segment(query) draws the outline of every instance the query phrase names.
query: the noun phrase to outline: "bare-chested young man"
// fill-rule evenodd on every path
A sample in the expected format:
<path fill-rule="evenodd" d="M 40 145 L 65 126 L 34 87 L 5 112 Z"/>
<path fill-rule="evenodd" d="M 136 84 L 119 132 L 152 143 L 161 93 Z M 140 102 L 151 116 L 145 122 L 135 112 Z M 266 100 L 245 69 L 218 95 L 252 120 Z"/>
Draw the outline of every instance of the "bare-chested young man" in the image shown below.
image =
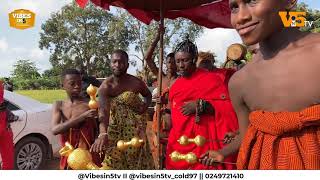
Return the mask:
<path fill-rule="evenodd" d="M 151 102 L 152 95 L 143 81 L 131 75 L 127 74 L 127 70 L 129 65 L 128 61 L 129 61 L 127 53 L 122 50 L 117 50 L 112 53 L 111 60 L 112 76 L 108 77 L 101 85 L 98 92 L 100 105 L 99 116 L 107 122 L 108 126 L 107 136 L 108 140 L 108 147 L 104 161 L 105 164 L 115 169 L 154 169 L 152 158 L 146 136 L 145 131 L 146 131 L 147 117 L 146 111 Z M 120 151 L 117 147 L 117 143 L 119 140 L 130 141 L 133 137 L 137 137 L 145 141 L 144 145 L 138 148 L 130 148 L 125 151 Z M 145 98 L 143 103 L 139 95 L 139 94 Z"/>
<path fill-rule="evenodd" d="M 154 159 L 157 167 L 159 166 L 158 161 L 160 155 L 158 155 L 157 147 L 160 143 L 165 145 L 160 147 L 162 153 L 163 163 L 165 160 L 165 151 L 166 141 L 163 139 L 167 138 L 171 127 L 170 116 L 170 108 L 168 100 L 169 98 L 169 92 L 170 88 L 178 77 L 177 73 L 177 69 L 174 56 L 174 53 L 169 53 L 165 60 L 166 72 L 162 72 L 162 85 L 162 90 L 160 98 L 157 94 L 157 104 L 162 104 L 160 114 L 161 114 L 160 131 L 160 142 L 158 142 L 157 134 L 158 128 L 158 118 L 159 114 L 156 110 L 153 116 L 153 120 L 151 137 L 151 148 Z M 147 64 L 151 71 L 155 76 L 158 76 L 159 70 L 153 58 L 154 51 L 160 38 L 160 33 L 161 29 L 160 27 L 156 37 L 149 48 L 145 59 Z"/>
<path fill-rule="evenodd" d="M 238 32 L 246 45 L 259 43 L 260 51 L 254 57 L 253 61 L 247 65 L 233 76 L 229 84 L 231 99 L 239 120 L 240 134 L 233 143 L 219 151 L 210 151 L 202 157 L 201 162 L 206 163 L 212 159 L 217 162 L 221 162 L 228 155 L 234 153 L 240 148 L 237 164 L 238 169 L 320 169 L 320 85 L 317 78 L 320 74 L 320 34 L 304 33 L 295 28 L 284 28 L 278 11 L 295 11 L 297 0 L 230 0 L 231 16 L 232 25 Z"/>
<path fill-rule="evenodd" d="M 56 135 L 60 134 L 61 145 L 64 146 L 65 142 L 69 142 L 73 147 L 77 148 L 81 148 L 89 150 L 91 146 L 95 140 L 95 136 L 96 120 L 94 119 L 98 117 L 97 110 L 90 110 L 87 102 L 84 97 L 80 96 L 81 90 L 81 77 L 79 72 L 75 69 L 68 69 L 63 72 L 62 77 L 63 89 L 67 92 L 68 99 L 62 101 L 58 101 L 53 105 L 52 128 L 52 133 Z M 65 157 L 61 157 L 60 165 L 60 169 L 68 169 L 67 158 Z M 93 153 L 93 161 L 99 166 L 101 162 L 97 154 Z"/>

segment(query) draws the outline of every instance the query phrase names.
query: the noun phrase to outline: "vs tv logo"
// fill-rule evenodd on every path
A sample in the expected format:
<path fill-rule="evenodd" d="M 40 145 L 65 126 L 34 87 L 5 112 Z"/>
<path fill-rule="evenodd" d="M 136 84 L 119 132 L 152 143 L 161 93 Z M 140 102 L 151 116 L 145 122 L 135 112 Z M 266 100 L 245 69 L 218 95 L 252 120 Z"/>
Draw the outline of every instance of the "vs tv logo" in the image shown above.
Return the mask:
<path fill-rule="evenodd" d="M 279 14 L 284 25 L 284 27 L 312 27 L 313 23 L 313 21 L 306 21 L 306 12 L 296 12 L 290 11 L 288 12 L 284 11 L 280 11 Z"/>
<path fill-rule="evenodd" d="M 33 27 L 35 22 L 35 13 L 31 12 L 30 10 L 22 9 L 17 9 L 10 13 L 9 12 L 9 17 L 10 27 L 12 27 L 18 29 L 25 29 Z"/>

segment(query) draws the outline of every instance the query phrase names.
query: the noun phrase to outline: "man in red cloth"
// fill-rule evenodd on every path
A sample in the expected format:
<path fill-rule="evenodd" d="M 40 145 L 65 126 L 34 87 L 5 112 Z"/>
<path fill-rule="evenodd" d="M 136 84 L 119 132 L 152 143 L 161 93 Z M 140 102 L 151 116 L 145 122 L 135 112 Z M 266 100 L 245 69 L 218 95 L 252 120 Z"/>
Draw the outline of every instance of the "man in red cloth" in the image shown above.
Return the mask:
<path fill-rule="evenodd" d="M 62 75 L 63 88 L 64 88 L 68 96 L 68 99 L 64 101 L 57 101 L 53 106 L 52 129 L 53 134 L 56 135 L 60 134 L 61 145 L 64 146 L 65 142 L 69 142 L 74 148 L 81 148 L 89 150 L 94 142 L 95 138 L 95 131 L 97 127 L 95 117 L 98 117 L 97 110 L 89 109 L 88 104 L 85 98 L 80 95 L 81 91 L 81 79 L 80 72 L 74 69 L 66 69 Z M 60 169 L 68 169 L 67 157 L 61 157 L 60 165 Z M 101 161 L 97 154 L 93 154 L 93 161 L 99 166 L 101 166 Z M 103 138 L 99 136 L 97 140 Z"/>
<path fill-rule="evenodd" d="M 215 164 L 222 161 L 227 156 L 239 151 L 237 162 L 237 169 L 289 170 L 306 169 L 320 169 L 320 87 L 319 80 L 314 77 L 319 77 L 320 35 L 316 33 L 302 32 L 297 28 L 291 27 L 284 27 L 283 21 L 291 22 L 294 16 L 290 13 L 296 11 L 297 0 L 261 0 L 257 1 L 235 0 L 230 0 L 231 18 L 232 25 L 238 32 L 245 45 L 259 44 L 259 51 L 253 57 L 252 61 L 245 66 L 232 77 L 229 84 L 230 96 L 239 121 L 239 134 L 231 144 L 218 151 L 210 151 L 200 160 L 203 164 L 213 160 Z"/>
<path fill-rule="evenodd" d="M 228 70 L 216 69 L 211 72 L 201 69 L 196 68 L 197 53 L 197 48 L 191 41 L 187 40 L 178 45 L 175 51 L 175 59 L 180 76 L 171 87 L 169 94 L 169 98 L 171 110 L 172 126 L 168 139 L 166 169 L 235 169 L 236 155 L 230 156 L 225 159 L 226 163 L 216 167 L 203 165 L 198 162 L 194 164 L 189 164 L 184 160 L 176 162 L 172 161 L 170 154 L 175 151 L 181 154 L 186 154 L 192 151 L 198 158 L 208 150 L 216 150 L 221 149 L 225 146 L 224 141 L 225 135 L 229 132 L 234 132 L 238 130 L 238 125 L 236 115 L 232 107 L 229 96 L 227 85 L 229 79 L 233 72 Z M 194 138 L 198 135 L 202 136 L 208 140 L 204 145 L 200 147 L 193 143 L 185 146 L 179 144 L 178 139 L 183 135 L 189 138 Z"/>
<path fill-rule="evenodd" d="M 0 153 L 2 160 L 2 169 L 5 170 L 9 170 L 13 169 L 14 165 L 14 154 L 13 135 L 12 130 L 11 130 L 7 120 L 7 113 L 3 98 L 4 92 L 3 83 L 4 82 L 0 81 Z"/>

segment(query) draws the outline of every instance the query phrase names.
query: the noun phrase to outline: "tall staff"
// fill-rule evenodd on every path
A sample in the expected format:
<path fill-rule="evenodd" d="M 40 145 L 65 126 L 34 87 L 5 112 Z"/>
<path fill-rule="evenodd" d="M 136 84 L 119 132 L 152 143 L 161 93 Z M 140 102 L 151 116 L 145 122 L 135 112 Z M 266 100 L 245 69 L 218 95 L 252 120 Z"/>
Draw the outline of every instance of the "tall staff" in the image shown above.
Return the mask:
<path fill-rule="evenodd" d="M 163 0 L 161 0 L 160 3 L 160 21 L 159 28 L 164 30 L 162 31 L 160 31 L 160 46 L 159 50 L 160 58 L 159 64 L 158 79 L 158 97 L 161 97 L 162 89 L 162 78 L 163 60 L 163 55 L 164 51 L 163 46 L 163 37 L 165 32 L 164 27 L 164 22 L 163 9 L 164 11 L 163 4 Z M 161 108 L 161 101 L 160 104 L 157 104 L 156 113 L 158 114 L 157 119 L 158 126 L 157 127 L 157 139 L 158 145 L 157 143 L 158 159 L 159 165 L 158 169 L 163 169 L 163 166 L 162 157 L 160 145 L 160 132 L 161 116 L 161 112 L 160 114 Z"/>

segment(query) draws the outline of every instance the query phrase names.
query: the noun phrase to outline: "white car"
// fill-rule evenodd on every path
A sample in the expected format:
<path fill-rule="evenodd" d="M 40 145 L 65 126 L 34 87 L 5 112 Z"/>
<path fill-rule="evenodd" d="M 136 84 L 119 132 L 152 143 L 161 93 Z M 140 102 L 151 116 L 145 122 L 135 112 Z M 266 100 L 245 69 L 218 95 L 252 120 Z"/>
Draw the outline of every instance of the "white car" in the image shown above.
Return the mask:
<path fill-rule="evenodd" d="M 52 105 L 48 104 L 44 104 L 32 99 L 9 91 L 4 91 L 4 100 L 8 102 L 8 109 L 12 111 L 15 115 L 19 116 L 19 120 L 10 124 L 13 131 L 15 148 L 15 169 L 41 169 L 45 164 L 47 159 L 52 158 L 54 153 L 56 155 L 60 148 L 60 145 L 58 141 L 58 138 L 51 133 L 51 111 Z"/>

